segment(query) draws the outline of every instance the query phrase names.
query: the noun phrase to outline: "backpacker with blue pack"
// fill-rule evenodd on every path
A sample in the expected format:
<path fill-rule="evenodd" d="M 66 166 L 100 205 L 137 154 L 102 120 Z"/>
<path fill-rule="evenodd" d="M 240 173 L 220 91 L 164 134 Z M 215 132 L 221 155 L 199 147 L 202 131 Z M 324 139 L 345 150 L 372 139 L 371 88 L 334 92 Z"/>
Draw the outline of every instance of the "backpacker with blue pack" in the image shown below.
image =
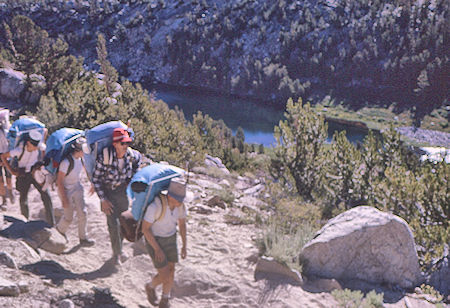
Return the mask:
<path fill-rule="evenodd" d="M 46 150 L 43 163 L 37 168 L 33 174 L 34 179 L 42 186 L 43 190 L 45 190 L 52 185 L 56 181 L 57 173 L 59 169 L 59 164 L 67 157 L 69 161 L 69 165 L 66 176 L 74 169 L 74 161 L 71 155 L 71 144 L 77 141 L 77 139 L 83 136 L 84 132 L 80 130 L 72 128 L 61 128 L 50 135 L 46 143 Z M 43 164 L 46 167 L 42 167 Z"/>
<path fill-rule="evenodd" d="M 56 174 L 60 163 L 68 156 L 70 159 L 71 146 L 76 140 L 84 135 L 84 132 L 78 129 L 70 128 L 61 128 L 50 135 L 46 143 L 46 151 L 44 159 L 47 163 L 46 168 L 51 174 Z M 69 167 L 67 173 L 68 175 L 73 168 L 74 161 L 69 159 Z"/>
<path fill-rule="evenodd" d="M 142 234 L 140 232 L 140 225 L 147 208 L 153 201 L 155 197 L 159 195 L 163 190 L 167 190 L 172 179 L 176 177 L 181 177 L 186 173 L 183 169 L 170 165 L 158 163 L 154 163 L 138 171 L 131 180 L 127 188 L 127 195 L 131 198 L 132 202 L 131 214 L 134 221 L 131 221 L 130 212 L 125 210 L 121 217 L 121 228 L 124 227 L 122 230 L 123 235 L 130 241 L 134 242 L 135 240 L 139 239 Z M 141 183 L 146 184 L 146 188 L 141 192 L 135 192 L 131 187 L 136 183 Z"/>
<path fill-rule="evenodd" d="M 44 141 L 45 133 L 45 125 L 39 121 L 33 118 L 27 117 L 22 117 L 17 120 L 13 122 L 7 133 L 7 137 L 9 144 L 9 150 L 13 149 L 25 141 L 25 137 L 27 136 L 30 131 L 36 130 L 40 132 L 43 137 L 42 143 Z"/>
<path fill-rule="evenodd" d="M 92 176 L 95 166 L 97 155 L 112 144 L 112 140 L 113 130 L 116 128 L 123 128 L 127 130 L 131 138 L 135 137 L 134 136 L 134 132 L 127 125 L 120 121 L 113 121 L 101 124 L 91 129 L 85 131 L 86 142 L 89 149 L 89 153 L 85 153 L 84 158 L 86 170 L 90 179 Z"/>
<path fill-rule="evenodd" d="M 33 131 L 38 131 L 42 137 L 41 142 L 44 142 L 46 131 L 45 125 L 39 121 L 31 117 L 23 116 L 18 119 L 19 120 L 14 121 L 9 129 L 7 134 L 7 138 L 9 145 L 8 152 L 19 146 L 22 146 L 22 151 L 19 157 L 15 157 L 15 158 L 11 160 L 11 165 L 13 169 L 17 168 L 18 163 L 22 158 L 24 154 L 25 150 L 25 143 L 29 133 Z"/>

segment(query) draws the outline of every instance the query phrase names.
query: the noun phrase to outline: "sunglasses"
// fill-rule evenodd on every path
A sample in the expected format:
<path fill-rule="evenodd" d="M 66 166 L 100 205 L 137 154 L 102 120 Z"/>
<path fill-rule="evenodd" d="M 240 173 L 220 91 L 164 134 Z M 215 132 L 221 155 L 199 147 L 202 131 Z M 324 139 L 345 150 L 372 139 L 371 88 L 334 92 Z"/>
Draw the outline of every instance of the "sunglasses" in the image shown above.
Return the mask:
<path fill-rule="evenodd" d="M 131 145 L 131 142 L 120 142 L 120 143 L 123 147 L 124 145 L 129 146 Z"/>

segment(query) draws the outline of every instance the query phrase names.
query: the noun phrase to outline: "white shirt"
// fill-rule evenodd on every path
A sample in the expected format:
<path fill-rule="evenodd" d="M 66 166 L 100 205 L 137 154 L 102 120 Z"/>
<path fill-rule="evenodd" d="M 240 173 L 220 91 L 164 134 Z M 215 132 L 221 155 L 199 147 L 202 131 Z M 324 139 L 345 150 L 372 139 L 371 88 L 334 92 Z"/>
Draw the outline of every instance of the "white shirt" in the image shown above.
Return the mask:
<path fill-rule="evenodd" d="M 31 167 L 39 160 L 39 151 L 45 151 L 46 147 L 44 143 L 39 143 L 38 148 L 35 150 L 30 152 L 26 150 L 26 146 L 25 144 L 25 149 L 23 143 L 20 143 L 17 147 L 10 151 L 10 155 L 13 159 L 15 157 L 19 158 L 23 151 L 23 153 L 22 157 L 18 163 L 18 167 L 21 168 L 25 168 L 25 172 L 29 172 L 31 171 Z"/>
<path fill-rule="evenodd" d="M 1 128 L 0 129 L 0 153 L 4 153 L 8 152 L 8 141 L 6 136 L 6 132 Z"/>
<path fill-rule="evenodd" d="M 160 237 L 167 237 L 171 236 L 176 233 L 177 223 L 179 219 L 183 219 L 187 217 L 187 213 L 186 208 L 184 204 L 179 207 L 175 207 L 174 210 L 170 210 L 168 204 L 166 210 L 164 217 L 159 220 L 155 222 L 161 215 L 162 208 L 162 204 L 159 197 L 155 197 L 154 201 L 148 206 L 146 212 L 144 216 L 144 220 L 150 223 L 152 223 L 151 228 L 153 235 Z"/>
<path fill-rule="evenodd" d="M 63 182 L 64 184 L 64 188 L 69 191 L 73 190 L 81 186 L 80 180 L 80 176 L 83 169 L 83 165 L 81 159 L 82 158 L 75 158 L 72 156 L 74 164 L 73 163 L 73 168 L 68 175 L 67 173 L 70 163 L 68 158 L 67 158 L 62 161 L 59 166 L 59 171 L 63 172 L 66 175 Z"/>

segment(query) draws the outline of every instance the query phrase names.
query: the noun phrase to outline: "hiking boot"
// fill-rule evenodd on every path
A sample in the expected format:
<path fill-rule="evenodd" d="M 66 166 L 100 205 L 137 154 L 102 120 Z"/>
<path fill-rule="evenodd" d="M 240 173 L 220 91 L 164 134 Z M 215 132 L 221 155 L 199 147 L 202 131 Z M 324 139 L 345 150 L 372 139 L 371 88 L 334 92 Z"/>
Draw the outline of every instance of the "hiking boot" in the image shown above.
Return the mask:
<path fill-rule="evenodd" d="M 145 289 L 147 296 L 148 301 L 154 306 L 157 306 L 158 304 L 158 299 L 155 290 L 151 287 L 149 283 L 145 284 Z"/>
<path fill-rule="evenodd" d="M 87 239 L 80 239 L 80 246 L 85 247 L 91 247 L 95 244 L 95 240 L 90 239 L 86 238 Z"/>
<path fill-rule="evenodd" d="M 157 307 L 162 308 L 168 308 L 170 307 L 169 302 L 169 298 L 164 297 L 162 298 L 161 299 L 159 303 L 159 306 Z"/>

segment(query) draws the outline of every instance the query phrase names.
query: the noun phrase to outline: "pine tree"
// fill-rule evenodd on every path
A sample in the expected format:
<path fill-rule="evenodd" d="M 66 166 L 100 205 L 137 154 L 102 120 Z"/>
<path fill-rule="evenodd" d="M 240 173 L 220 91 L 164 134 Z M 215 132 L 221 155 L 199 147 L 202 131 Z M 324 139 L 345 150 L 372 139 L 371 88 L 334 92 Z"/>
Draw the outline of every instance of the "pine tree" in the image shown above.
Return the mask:
<path fill-rule="evenodd" d="M 102 34 L 98 34 L 97 46 L 96 51 L 97 49 L 97 55 L 98 59 L 97 62 L 100 66 L 100 69 L 104 76 L 103 81 L 107 90 L 109 96 L 113 95 L 115 88 L 115 84 L 118 78 L 118 74 L 116 70 L 107 59 L 108 53 L 107 55 L 106 42 L 104 37 Z"/>

